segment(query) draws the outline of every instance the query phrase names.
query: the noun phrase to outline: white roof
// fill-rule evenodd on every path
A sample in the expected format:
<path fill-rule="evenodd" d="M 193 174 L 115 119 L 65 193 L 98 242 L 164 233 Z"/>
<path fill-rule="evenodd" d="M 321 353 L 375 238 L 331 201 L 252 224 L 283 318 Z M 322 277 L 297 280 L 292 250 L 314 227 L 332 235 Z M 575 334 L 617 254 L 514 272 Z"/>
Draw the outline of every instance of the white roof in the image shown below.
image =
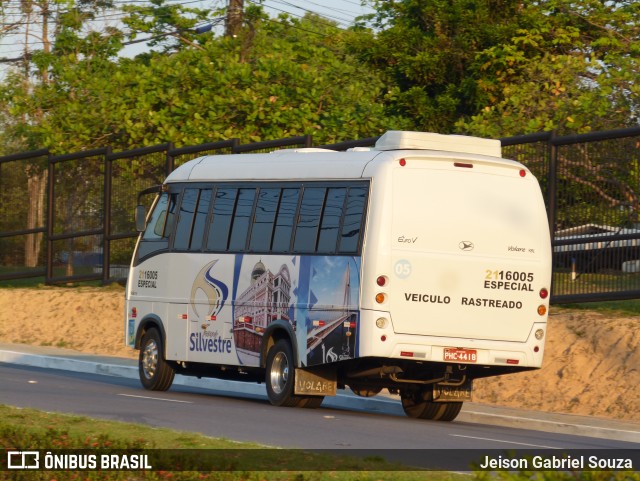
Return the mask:
<path fill-rule="evenodd" d="M 483 155 L 497 157 L 501 157 L 501 142 L 498 140 L 458 135 L 444 135 L 435 133 L 406 131 L 388 131 L 379 138 L 374 148 L 381 151 L 407 149 L 432 150 Z"/>
<path fill-rule="evenodd" d="M 373 151 L 365 152 L 340 152 L 330 151 L 320 152 L 286 153 L 279 151 L 274 153 L 260 154 L 211 155 L 192 160 L 174 170 L 165 181 L 172 182 L 191 180 L 280 180 L 284 178 L 292 180 L 301 179 L 330 179 L 360 178 L 365 167 L 369 161 L 382 153 Z"/>
<path fill-rule="evenodd" d="M 190 161 L 177 168 L 167 178 L 165 182 L 227 180 L 281 180 L 285 178 L 290 180 L 311 179 L 354 179 L 362 177 L 365 167 L 374 160 L 383 162 L 405 156 L 416 156 L 418 152 L 421 157 L 442 158 L 457 158 L 471 160 L 488 160 L 495 162 L 500 156 L 500 141 L 472 137 L 444 135 L 420 132 L 389 131 L 380 138 L 373 149 L 342 152 L 323 149 L 297 149 L 281 150 L 269 153 L 251 154 L 208 155 Z"/>

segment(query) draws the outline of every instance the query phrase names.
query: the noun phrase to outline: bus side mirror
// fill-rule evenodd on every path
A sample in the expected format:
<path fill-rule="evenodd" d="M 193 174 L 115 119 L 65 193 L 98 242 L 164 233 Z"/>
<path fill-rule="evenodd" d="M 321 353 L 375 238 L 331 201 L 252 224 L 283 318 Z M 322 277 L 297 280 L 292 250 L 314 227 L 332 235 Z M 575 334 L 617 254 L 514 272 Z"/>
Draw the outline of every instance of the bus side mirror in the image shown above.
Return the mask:
<path fill-rule="evenodd" d="M 135 211 L 135 220 L 136 230 L 139 232 L 144 232 L 146 228 L 146 209 L 144 205 L 137 205 Z"/>

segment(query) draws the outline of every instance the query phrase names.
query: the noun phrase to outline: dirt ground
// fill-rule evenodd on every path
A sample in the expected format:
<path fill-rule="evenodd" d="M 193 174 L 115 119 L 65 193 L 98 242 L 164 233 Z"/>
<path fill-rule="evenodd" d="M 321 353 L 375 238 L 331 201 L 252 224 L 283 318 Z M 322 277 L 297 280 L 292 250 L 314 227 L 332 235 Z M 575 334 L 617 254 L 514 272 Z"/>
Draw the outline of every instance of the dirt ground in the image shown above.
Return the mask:
<path fill-rule="evenodd" d="M 606 314 L 585 310 L 551 309 L 544 364 L 540 370 L 475 381 L 474 402 L 552 412 L 587 415 L 640 422 L 640 318 L 628 315 Z M 60 347 L 88 353 L 126 357 L 137 357 L 137 352 L 124 346 L 124 292 L 121 286 L 109 288 L 78 288 L 44 287 L 36 289 L 0 289 L 0 342 Z"/>

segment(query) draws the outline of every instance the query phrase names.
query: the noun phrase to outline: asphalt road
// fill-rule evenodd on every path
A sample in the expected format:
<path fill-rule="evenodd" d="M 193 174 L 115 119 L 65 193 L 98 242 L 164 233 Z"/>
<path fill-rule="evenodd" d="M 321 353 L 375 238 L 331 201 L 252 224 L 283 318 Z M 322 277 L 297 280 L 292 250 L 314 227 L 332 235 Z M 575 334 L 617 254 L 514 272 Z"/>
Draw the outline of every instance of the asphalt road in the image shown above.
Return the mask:
<path fill-rule="evenodd" d="M 270 446 L 309 449 L 464 449 L 623 449 L 640 449 L 640 443 L 513 428 L 459 421 L 448 423 L 415 420 L 405 417 L 398 403 L 389 402 L 376 412 L 356 407 L 347 410 L 335 407 L 328 397 L 321 408 L 313 410 L 274 407 L 269 404 L 265 395 L 234 393 L 176 385 L 168 392 L 152 392 L 143 390 L 137 380 L 125 378 L 22 366 L 0 363 L 0 403 L 10 405 L 165 427 L 235 440 L 256 442 Z"/>

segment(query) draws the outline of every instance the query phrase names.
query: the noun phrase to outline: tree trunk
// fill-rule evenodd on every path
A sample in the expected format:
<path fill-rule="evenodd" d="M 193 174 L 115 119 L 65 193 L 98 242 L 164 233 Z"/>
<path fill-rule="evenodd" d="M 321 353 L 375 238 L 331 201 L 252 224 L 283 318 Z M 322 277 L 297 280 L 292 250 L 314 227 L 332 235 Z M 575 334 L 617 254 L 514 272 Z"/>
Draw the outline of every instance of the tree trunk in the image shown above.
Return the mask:
<path fill-rule="evenodd" d="M 227 12 L 226 23 L 226 30 L 225 35 L 231 37 L 236 37 L 240 31 L 243 21 L 243 0 L 229 0 L 229 4 Z"/>
<path fill-rule="evenodd" d="M 47 179 L 46 171 L 33 169 L 28 169 L 27 187 L 28 195 L 27 218 L 27 229 L 32 229 L 39 228 L 44 226 L 45 204 L 45 198 Z M 25 243 L 25 267 L 37 267 L 40 253 L 42 246 L 43 232 L 26 234 Z"/>

